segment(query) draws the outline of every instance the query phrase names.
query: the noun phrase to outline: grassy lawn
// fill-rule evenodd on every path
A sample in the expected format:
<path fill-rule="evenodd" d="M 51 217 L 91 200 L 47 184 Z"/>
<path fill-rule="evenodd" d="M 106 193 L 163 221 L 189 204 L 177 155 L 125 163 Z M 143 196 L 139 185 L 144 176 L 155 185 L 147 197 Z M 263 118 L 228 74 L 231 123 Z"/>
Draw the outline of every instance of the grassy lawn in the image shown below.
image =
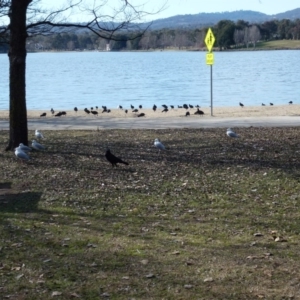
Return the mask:
<path fill-rule="evenodd" d="M 46 138 L 42 142 L 48 150 L 41 152 L 33 152 L 29 163 L 18 162 L 12 152 L 0 151 L 0 229 L 0 294 L 3 299 L 184 299 L 300 299 L 300 263 L 299 248 L 300 214 L 299 208 L 300 196 L 300 128 L 235 128 L 241 138 L 237 140 L 228 139 L 223 129 L 138 130 L 72 131 L 44 131 Z M 129 166 L 121 165 L 113 169 L 104 156 L 107 145 L 115 155 L 129 162 Z M 159 138 L 168 149 L 160 154 L 153 146 L 154 138 Z M 8 132 L 0 131 L 0 148 L 4 150 L 8 137 Z"/>
<path fill-rule="evenodd" d="M 276 41 L 261 42 L 257 44 L 256 48 L 261 49 L 300 49 L 300 40 L 274 40 Z"/>

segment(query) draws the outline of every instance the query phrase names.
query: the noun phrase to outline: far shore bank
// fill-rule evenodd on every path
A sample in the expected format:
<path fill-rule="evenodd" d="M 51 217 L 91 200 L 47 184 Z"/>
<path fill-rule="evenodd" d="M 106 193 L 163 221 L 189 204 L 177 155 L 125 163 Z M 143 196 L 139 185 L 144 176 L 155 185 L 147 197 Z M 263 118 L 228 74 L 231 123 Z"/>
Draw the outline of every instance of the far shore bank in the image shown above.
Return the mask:
<path fill-rule="evenodd" d="M 188 48 L 178 49 L 174 48 L 168 49 L 160 49 L 138 50 L 120 50 L 116 51 L 112 50 L 108 51 L 104 50 L 56 50 L 34 51 L 28 51 L 28 53 L 47 53 L 47 52 L 51 53 L 70 52 L 70 53 L 75 52 L 205 52 L 209 51 L 205 47 L 203 48 Z M 240 48 L 224 49 L 220 50 L 219 48 L 213 48 L 212 52 L 239 52 L 264 51 L 268 51 L 289 50 L 300 50 L 300 46 L 291 47 L 287 46 L 271 46 L 269 47 L 260 47 L 252 48 L 254 47 L 246 48 Z"/>
<path fill-rule="evenodd" d="M 63 53 L 82 52 L 139 52 L 206 52 L 208 51 L 206 47 L 196 48 L 190 47 L 184 47 L 182 48 L 173 48 L 157 49 L 125 50 L 111 50 L 109 51 L 92 49 L 94 50 L 77 50 L 79 49 L 73 50 L 38 50 L 36 51 L 28 50 L 28 53 L 58 53 L 65 52 Z M 245 48 L 236 48 L 224 49 L 220 50 L 219 48 L 215 47 L 211 50 L 214 52 L 240 52 L 263 51 L 267 51 L 290 50 L 300 50 L 300 44 L 297 40 L 296 43 L 292 45 L 283 43 L 277 43 L 267 42 L 271 44 L 269 45 L 260 46 Z M 0 52 L 0 54 L 7 54 L 7 52 Z"/>

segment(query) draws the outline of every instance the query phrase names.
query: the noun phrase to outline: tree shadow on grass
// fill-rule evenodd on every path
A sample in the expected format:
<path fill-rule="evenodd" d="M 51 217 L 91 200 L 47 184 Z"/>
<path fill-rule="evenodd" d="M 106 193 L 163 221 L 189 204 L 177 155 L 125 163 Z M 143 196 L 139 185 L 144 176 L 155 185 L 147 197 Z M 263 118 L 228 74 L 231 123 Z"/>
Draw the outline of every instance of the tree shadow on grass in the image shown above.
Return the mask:
<path fill-rule="evenodd" d="M 23 192 L 21 193 L 17 191 L 7 187 L 10 187 L 9 183 L 0 183 L 0 212 L 19 213 L 35 212 L 39 210 L 38 208 L 38 204 L 40 200 L 42 193 L 34 192 Z M 4 185 L 6 188 L 3 188 Z"/>
<path fill-rule="evenodd" d="M 10 182 L 0 182 L 0 193 L 1 195 L 1 190 L 10 189 L 11 189 L 11 187 L 12 183 Z"/>

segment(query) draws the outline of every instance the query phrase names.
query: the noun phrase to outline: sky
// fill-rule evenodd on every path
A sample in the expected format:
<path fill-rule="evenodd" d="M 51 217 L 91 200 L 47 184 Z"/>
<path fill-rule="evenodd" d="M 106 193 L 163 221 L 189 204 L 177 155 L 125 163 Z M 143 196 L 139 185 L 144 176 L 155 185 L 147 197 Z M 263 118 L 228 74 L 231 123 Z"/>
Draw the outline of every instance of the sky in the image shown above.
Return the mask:
<path fill-rule="evenodd" d="M 184 14 L 210 13 L 241 10 L 249 10 L 261 12 L 267 14 L 275 14 L 283 12 L 297 8 L 300 8 L 300 0 L 169 0 L 165 11 L 158 15 L 159 18 L 164 18 L 177 15 Z M 152 5 L 156 3 L 157 8 L 159 4 L 164 2 L 161 0 L 150 0 Z"/>
<path fill-rule="evenodd" d="M 300 8 L 300 0 L 133 0 L 129 1 L 134 5 L 144 5 L 144 9 L 149 12 L 157 12 L 160 8 L 164 7 L 163 11 L 159 13 L 147 18 L 152 20 L 166 18 L 177 15 L 205 13 L 209 13 L 242 10 L 249 10 L 256 11 L 271 15 L 283 12 L 297 8 Z M 60 5 L 65 2 L 62 0 L 41 0 L 41 6 L 45 6 L 56 7 L 56 5 Z M 106 6 L 116 7 L 122 0 L 106 0 Z M 104 0 L 98 0 L 98 3 L 102 1 Z"/>

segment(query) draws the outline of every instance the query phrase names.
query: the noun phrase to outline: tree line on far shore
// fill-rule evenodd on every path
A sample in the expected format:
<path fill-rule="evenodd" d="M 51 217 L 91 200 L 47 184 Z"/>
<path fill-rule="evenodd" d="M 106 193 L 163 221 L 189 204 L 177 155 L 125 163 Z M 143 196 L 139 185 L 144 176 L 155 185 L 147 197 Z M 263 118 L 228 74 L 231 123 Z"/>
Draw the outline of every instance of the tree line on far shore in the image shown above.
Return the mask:
<path fill-rule="evenodd" d="M 142 36 L 132 40 L 132 36 L 137 33 L 127 34 L 119 33 L 117 36 L 118 40 L 116 41 L 101 38 L 90 32 L 73 33 L 69 32 L 54 34 L 47 36 L 35 36 L 27 39 L 27 51 L 70 51 L 95 50 L 104 51 L 109 50 L 116 51 L 133 50 L 180 49 L 204 49 L 205 45 L 204 40 L 208 27 L 193 29 L 166 29 L 154 31 L 149 30 Z M 291 40 L 300 40 L 300 19 L 293 20 L 284 19 L 282 20 L 275 20 L 269 21 L 259 24 L 254 24 L 241 20 L 235 22 L 228 20 L 221 20 L 215 25 L 211 27 L 216 39 L 214 46 L 222 50 L 236 48 L 255 48 L 258 41 L 282 40 L 286 39 Z M 2 45 L 2 51 L 5 51 L 5 45 Z"/>

